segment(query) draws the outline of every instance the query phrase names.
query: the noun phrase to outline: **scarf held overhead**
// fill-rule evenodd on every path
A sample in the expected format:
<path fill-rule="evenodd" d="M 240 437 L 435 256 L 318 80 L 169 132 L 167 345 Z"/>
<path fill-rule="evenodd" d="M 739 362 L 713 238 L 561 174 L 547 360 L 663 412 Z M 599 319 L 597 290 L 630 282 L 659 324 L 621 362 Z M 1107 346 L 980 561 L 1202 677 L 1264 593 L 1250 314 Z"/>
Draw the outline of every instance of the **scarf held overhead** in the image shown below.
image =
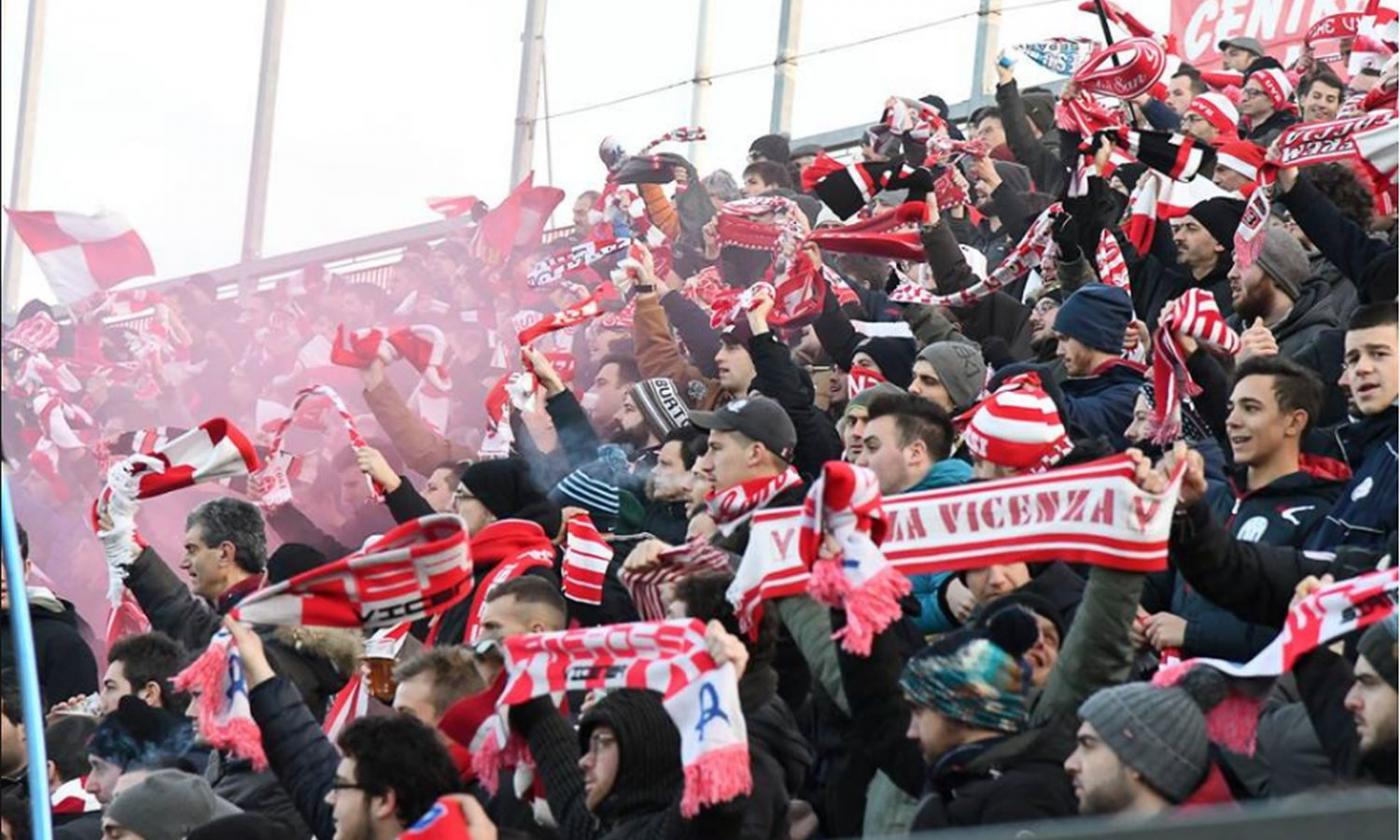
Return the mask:
<path fill-rule="evenodd" d="M 506 682 L 493 720 L 483 725 L 484 743 L 473 748 L 478 776 L 487 785 L 497 779 L 506 755 L 506 745 L 500 741 L 500 733 L 508 731 L 508 708 L 539 697 L 575 690 L 639 688 L 659 693 L 680 734 L 684 784 L 680 812 L 691 818 L 703 807 L 727 801 L 752 790 L 746 729 L 733 665 L 717 665 L 706 648 L 704 624 L 694 618 L 659 622 L 642 622 L 509 637 L 504 643 Z"/>
<path fill-rule="evenodd" d="M 442 613 L 467 594 L 472 584 L 472 566 L 464 523 L 452 514 L 434 514 L 403 523 L 360 551 L 251 594 L 230 612 L 231 617 L 253 624 L 378 629 Z M 174 678 L 177 688 L 195 693 L 200 735 L 213 746 L 250 759 L 258 770 L 266 767 L 260 732 L 252 719 L 241 657 L 227 630 L 220 630 L 202 655 Z"/>
<path fill-rule="evenodd" d="M 872 517 L 868 538 L 879 547 L 873 554 L 868 545 L 843 544 L 841 550 L 854 552 L 841 563 L 851 588 L 877 576 L 885 562 L 907 575 L 985 567 L 1013 559 L 1023 563 L 1061 561 L 1148 572 L 1165 569 L 1168 533 L 1180 483 L 1181 469 L 1176 470 L 1163 494 L 1146 493 L 1134 482 L 1134 463 L 1127 455 L 1121 455 L 1037 474 L 899 496 L 882 502 L 884 529 L 874 526 L 875 503 L 863 494 L 851 493 L 846 508 L 838 508 L 839 499 L 823 489 L 826 529 L 835 535 L 843 517 Z M 804 555 L 804 508 L 792 507 L 760 511 L 752 516 L 749 543 L 727 595 L 746 631 L 756 626 L 763 600 L 807 593 L 814 587 L 811 554 Z M 806 546 L 814 542 L 816 517 L 806 517 Z"/>

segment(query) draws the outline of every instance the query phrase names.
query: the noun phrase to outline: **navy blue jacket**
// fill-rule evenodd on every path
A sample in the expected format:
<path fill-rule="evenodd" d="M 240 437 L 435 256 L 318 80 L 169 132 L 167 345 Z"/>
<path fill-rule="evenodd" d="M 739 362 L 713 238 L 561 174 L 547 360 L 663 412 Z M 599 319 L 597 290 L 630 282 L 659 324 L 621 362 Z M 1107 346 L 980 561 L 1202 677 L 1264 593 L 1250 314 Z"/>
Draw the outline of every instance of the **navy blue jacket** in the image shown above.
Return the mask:
<path fill-rule="evenodd" d="M 1126 449 L 1128 445 L 1124 432 L 1130 424 L 1136 399 L 1144 380 L 1141 367 L 1122 360 L 1114 360 L 1099 368 L 1092 376 L 1066 379 L 1060 385 L 1073 438 L 1104 436 L 1116 450 Z"/>
<path fill-rule="evenodd" d="M 1381 413 L 1337 428 L 1334 433 L 1336 454 L 1351 467 L 1353 475 L 1323 523 L 1310 537 L 1304 547 L 1308 549 L 1330 551 L 1341 545 L 1359 548 L 1384 549 L 1397 527 L 1397 460 L 1400 444 L 1397 440 L 1397 407 L 1391 406 Z"/>

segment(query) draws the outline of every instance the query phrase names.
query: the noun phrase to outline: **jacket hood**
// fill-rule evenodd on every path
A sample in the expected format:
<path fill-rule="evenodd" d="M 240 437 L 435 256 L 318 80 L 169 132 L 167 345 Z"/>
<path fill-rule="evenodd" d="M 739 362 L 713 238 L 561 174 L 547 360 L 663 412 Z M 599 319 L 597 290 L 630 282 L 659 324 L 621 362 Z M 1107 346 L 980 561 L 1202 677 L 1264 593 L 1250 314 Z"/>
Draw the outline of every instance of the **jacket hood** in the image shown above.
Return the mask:
<path fill-rule="evenodd" d="M 973 470 L 970 464 L 959 459 L 951 457 L 935 463 L 922 479 L 907 492 L 916 492 L 966 484 L 973 480 Z"/>
<path fill-rule="evenodd" d="M 1330 284 L 1321 279 L 1312 279 L 1303 286 L 1288 315 L 1271 330 L 1277 340 L 1282 340 L 1308 329 L 1335 328 L 1338 324 L 1338 318 L 1329 301 L 1329 296 L 1332 290 Z M 1229 319 L 1243 327 L 1242 320 L 1236 313 Z"/>
<path fill-rule="evenodd" d="M 1342 424 L 1335 431 L 1336 440 L 1346 462 L 1353 470 L 1358 469 L 1365 459 L 1370 448 L 1383 442 L 1396 440 L 1397 432 L 1397 407 L 1392 405 L 1379 414 Z"/>
<path fill-rule="evenodd" d="M 363 642 L 358 632 L 335 628 L 296 626 L 277 626 L 273 633 L 274 637 L 299 653 L 327 660 L 343 677 L 357 673 L 359 660 L 363 650 Z"/>
<path fill-rule="evenodd" d="M 676 803 L 681 793 L 684 778 L 680 758 L 680 735 L 657 694 L 648 690 L 624 689 L 609 694 L 582 716 L 578 733 L 581 752 L 585 750 L 595 729 L 600 726 L 607 726 L 616 736 L 619 755 L 617 771 L 611 790 L 598 806 L 597 815 L 607 823 L 660 811 Z"/>

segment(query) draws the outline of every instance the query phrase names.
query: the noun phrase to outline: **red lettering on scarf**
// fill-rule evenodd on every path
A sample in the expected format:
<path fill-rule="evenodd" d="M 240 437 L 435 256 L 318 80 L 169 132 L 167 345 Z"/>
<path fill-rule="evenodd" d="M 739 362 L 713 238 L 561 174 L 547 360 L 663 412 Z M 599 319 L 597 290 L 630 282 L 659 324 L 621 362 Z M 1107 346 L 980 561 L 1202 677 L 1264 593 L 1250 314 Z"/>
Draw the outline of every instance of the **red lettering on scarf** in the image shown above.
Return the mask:
<path fill-rule="evenodd" d="M 1084 521 L 1084 511 L 1087 506 L 1090 490 L 1070 490 L 1068 504 L 1063 517 L 1067 521 Z"/>
<path fill-rule="evenodd" d="M 1160 500 L 1136 497 L 1133 500 L 1133 509 L 1139 530 L 1145 530 L 1148 524 L 1156 515 L 1161 505 Z"/>
<path fill-rule="evenodd" d="M 1102 494 L 1099 504 L 1094 509 L 1091 514 L 1091 520 L 1094 524 L 1113 525 L 1113 494 L 1111 490 L 1105 490 Z"/>
<path fill-rule="evenodd" d="M 788 556 L 797 533 L 796 529 L 791 528 L 780 531 L 773 531 L 772 536 L 775 546 L 778 551 L 778 556 Z"/>

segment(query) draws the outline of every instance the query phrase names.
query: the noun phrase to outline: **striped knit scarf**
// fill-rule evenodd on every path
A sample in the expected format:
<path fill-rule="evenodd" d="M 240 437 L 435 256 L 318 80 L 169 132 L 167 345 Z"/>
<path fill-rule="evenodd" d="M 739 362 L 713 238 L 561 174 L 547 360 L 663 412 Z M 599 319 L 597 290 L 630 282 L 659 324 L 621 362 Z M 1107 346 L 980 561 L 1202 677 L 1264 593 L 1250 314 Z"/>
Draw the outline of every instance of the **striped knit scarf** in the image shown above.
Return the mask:
<path fill-rule="evenodd" d="M 821 488 L 822 517 L 806 516 L 802 507 L 762 510 L 753 517 L 748 545 L 727 596 L 746 632 L 757 626 L 764 600 L 808 593 L 824 598 L 864 589 L 876 603 L 857 604 L 864 625 L 842 639 L 846 650 L 857 650 L 865 632 L 874 632 L 901 588 L 893 583 L 868 584 L 885 579 L 885 564 L 906 576 L 989 566 L 1004 561 L 1010 552 L 1021 562 L 1066 561 L 1149 573 L 1166 567 L 1168 535 L 1182 475 L 1180 467 L 1170 478 L 1167 490 L 1159 495 L 1145 492 L 1135 484 L 1135 463 L 1125 454 L 1038 474 L 902 495 L 881 501 L 852 477 L 842 479 L 850 489 Z M 832 561 L 819 555 L 815 561 L 802 547 L 819 541 L 817 521 L 834 536 L 843 553 L 840 572 L 847 578 L 843 588 L 825 584 L 834 570 L 817 570 L 812 564 Z"/>
<path fill-rule="evenodd" d="M 1043 266 L 1046 260 L 1057 250 L 1053 240 L 1053 220 L 1064 211 L 1058 202 L 1048 207 L 1035 220 L 1027 232 L 1002 261 L 984 280 L 967 288 L 953 293 L 933 296 L 926 301 L 929 305 L 959 308 L 971 306 L 983 298 L 997 291 L 1030 269 Z"/>
<path fill-rule="evenodd" d="M 367 446 L 353 415 L 338 393 L 331 386 L 317 384 L 304 387 L 297 394 L 287 414 L 272 425 L 269 437 L 270 441 L 266 465 L 255 478 L 259 487 L 258 504 L 267 510 L 291 502 L 291 488 L 289 474 L 291 459 L 283 455 L 285 436 L 301 412 L 318 410 L 319 406 L 328 405 L 334 410 L 347 435 L 350 446 L 357 449 Z M 384 489 L 366 474 L 365 480 L 374 499 L 383 499 Z"/>
<path fill-rule="evenodd" d="M 359 551 L 247 596 L 228 615 L 250 624 L 378 629 L 440 614 L 465 597 L 472 585 L 472 565 L 465 526 L 459 517 L 449 514 L 434 514 L 403 523 Z M 180 691 L 195 690 L 200 735 L 214 747 L 251 760 L 256 770 L 267 768 L 258 727 L 252 717 L 241 658 L 228 630 L 219 630 L 203 654 L 173 679 Z"/>
<path fill-rule="evenodd" d="M 732 665 L 717 666 L 705 645 L 705 626 L 695 619 L 619 624 L 559 632 L 513 636 L 504 641 L 505 669 L 509 675 L 492 720 L 484 724 L 473 744 L 474 764 L 482 784 L 493 790 L 501 768 L 522 754 L 507 747 L 509 708 L 538 697 L 592 689 L 645 689 L 657 692 L 680 733 L 684 786 L 680 809 L 684 816 L 692 817 L 703 807 L 727 801 L 752 790 L 746 726 L 739 700 L 737 680 Z"/>
<path fill-rule="evenodd" d="M 707 499 L 708 509 L 723 535 L 728 536 L 749 520 L 755 511 L 765 507 L 774 497 L 791 488 L 801 486 L 802 480 L 795 467 L 790 466 L 779 474 L 749 480 L 733 486 L 721 492 L 712 492 Z"/>
<path fill-rule="evenodd" d="M 620 581 L 629 592 L 641 618 L 645 620 L 661 620 L 667 617 L 661 593 L 661 588 L 696 574 L 731 574 L 729 554 L 717 548 L 706 538 L 696 537 L 684 545 L 664 550 L 658 556 L 656 564 L 640 570 L 623 569 L 619 575 Z"/>
<path fill-rule="evenodd" d="M 1152 420 L 1153 438 L 1157 443 L 1168 444 L 1177 439 L 1181 430 L 1180 409 L 1184 397 L 1200 395 L 1201 389 L 1190 376 L 1185 353 L 1177 337 L 1182 335 L 1189 336 L 1219 348 L 1233 356 L 1238 354 L 1241 346 L 1239 337 L 1228 325 L 1219 310 L 1212 294 L 1203 289 L 1193 288 L 1184 293 L 1161 315 L 1153 343 L 1152 377 L 1156 401 Z"/>
<path fill-rule="evenodd" d="M 564 596 L 571 600 L 593 605 L 601 604 L 607 570 L 613 555 L 613 549 L 594 525 L 589 514 L 579 513 L 568 520 L 566 527 L 565 549 L 561 569 Z"/>

